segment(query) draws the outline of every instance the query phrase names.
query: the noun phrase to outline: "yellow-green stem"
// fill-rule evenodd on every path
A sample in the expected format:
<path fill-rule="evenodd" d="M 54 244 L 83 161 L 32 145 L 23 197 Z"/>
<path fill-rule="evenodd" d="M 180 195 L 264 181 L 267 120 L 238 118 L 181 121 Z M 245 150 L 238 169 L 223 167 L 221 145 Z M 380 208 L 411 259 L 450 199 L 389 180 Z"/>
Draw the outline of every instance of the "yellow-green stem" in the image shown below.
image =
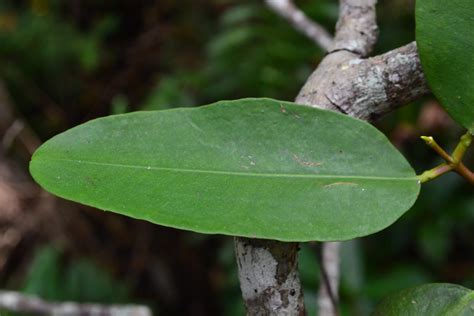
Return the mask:
<path fill-rule="evenodd" d="M 444 163 L 432 169 L 428 170 L 424 172 L 420 175 L 418 177 L 420 183 L 425 183 L 434 179 L 452 170 L 452 167 L 446 163 Z"/>
<path fill-rule="evenodd" d="M 442 157 L 446 162 L 432 169 L 426 171 L 417 177 L 421 183 L 424 183 L 434 179 L 452 170 L 453 170 L 465 178 L 472 184 L 474 184 L 474 173 L 462 163 L 462 158 L 469 147 L 472 143 L 474 137 L 468 132 L 462 136 L 458 144 L 452 154 L 450 155 L 430 136 L 421 136 L 422 140 Z"/>
<path fill-rule="evenodd" d="M 455 162 L 460 162 L 462 159 L 466 151 L 469 147 L 471 145 L 473 136 L 468 132 L 462 136 L 458 144 L 454 150 L 452 154 L 452 157 Z"/>

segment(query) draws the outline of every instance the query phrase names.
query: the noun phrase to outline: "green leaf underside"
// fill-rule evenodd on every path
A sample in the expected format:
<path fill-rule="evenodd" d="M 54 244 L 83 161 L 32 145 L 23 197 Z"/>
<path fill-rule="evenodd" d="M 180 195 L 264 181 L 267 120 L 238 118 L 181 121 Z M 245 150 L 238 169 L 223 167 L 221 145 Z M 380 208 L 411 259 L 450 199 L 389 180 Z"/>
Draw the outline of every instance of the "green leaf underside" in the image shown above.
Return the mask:
<path fill-rule="evenodd" d="M 467 316 L 474 315 L 474 291 L 458 285 L 438 283 L 440 284 L 427 284 L 404 290 L 390 296 L 382 301 L 375 310 L 372 316 L 397 316 L 401 315 L 412 316 L 426 315 L 435 316 Z"/>
<path fill-rule="evenodd" d="M 61 197 L 162 225 L 199 232 L 291 241 L 328 240 L 344 240 L 373 233 L 390 225 L 412 206 L 419 192 L 419 185 L 414 171 L 400 154 L 379 131 L 367 123 L 339 114 L 269 99 L 245 99 L 233 101 L 223 101 L 206 107 L 147 112 L 139 112 L 107 117 L 91 121 L 63 133 L 46 142 L 33 156 L 30 167 L 33 178 L 47 190 Z"/>
<path fill-rule="evenodd" d="M 474 37 L 472 33 L 474 26 L 474 12 L 472 0 L 416 0 L 416 21 L 417 25 L 416 34 L 418 47 L 423 68 L 430 86 L 433 92 L 452 117 L 474 134 Z"/>

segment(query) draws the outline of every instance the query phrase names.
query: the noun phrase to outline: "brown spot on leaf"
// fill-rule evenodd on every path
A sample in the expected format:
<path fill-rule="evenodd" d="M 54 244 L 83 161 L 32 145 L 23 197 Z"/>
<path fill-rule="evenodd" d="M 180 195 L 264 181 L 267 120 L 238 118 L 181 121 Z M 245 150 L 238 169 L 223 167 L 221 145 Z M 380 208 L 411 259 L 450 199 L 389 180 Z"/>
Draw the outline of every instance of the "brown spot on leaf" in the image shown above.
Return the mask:
<path fill-rule="evenodd" d="M 319 162 L 316 162 L 306 161 L 302 159 L 302 158 L 295 154 L 293 154 L 293 159 L 299 164 L 304 166 L 311 167 L 319 166 L 323 163 Z"/>

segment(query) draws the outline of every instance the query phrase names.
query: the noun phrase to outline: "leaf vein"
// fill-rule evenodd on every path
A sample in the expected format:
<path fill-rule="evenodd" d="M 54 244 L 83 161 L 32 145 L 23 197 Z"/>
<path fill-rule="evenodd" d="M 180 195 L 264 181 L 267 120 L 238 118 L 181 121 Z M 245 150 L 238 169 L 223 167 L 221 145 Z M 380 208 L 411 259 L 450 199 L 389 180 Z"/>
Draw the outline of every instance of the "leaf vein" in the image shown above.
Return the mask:
<path fill-rule="evenodd" d="M 182 168 L 160 167 L 145 165 L 133 165 L 116 163 L 112 163 L 84 160 L 54 158 L 37 158 L 35 162 L 46 161 L 59 161 L 82 164 L 87 164 L 101 166 L 123 168 L 129 168 L 149 170 L 170 171 L 175 172 L 202 173 L 226 175 L 244 176 L 263 177 L 273 177 L 303 178 L 326 179 L 350 179 L 371 180 L 394 181 L 418 181 L 417 176 L 409 177 L 381 176 L 348 175 L 308 174 L 266 173 L 250 172 L 225 171 L 217 170 L 192 169 Z"/>

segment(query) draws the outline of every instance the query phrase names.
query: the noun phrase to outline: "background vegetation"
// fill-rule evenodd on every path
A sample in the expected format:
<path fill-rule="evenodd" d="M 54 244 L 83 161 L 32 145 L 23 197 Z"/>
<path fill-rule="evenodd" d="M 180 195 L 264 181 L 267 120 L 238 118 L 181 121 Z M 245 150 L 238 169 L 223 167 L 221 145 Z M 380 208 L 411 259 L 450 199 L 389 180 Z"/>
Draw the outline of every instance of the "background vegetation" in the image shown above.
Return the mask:
<path fill-rule="evenodd" d="M 28 177 L 27 168 L 30 154 L 39 143 L 64 130 L 95 117 L 137 110 L 153 110 L 184 106 L 195 106 L 220 100 L 244 97 L 269 97 L 291 101 L 324 53 L 264 6 L 263 1 L 211 0 L 206 1 L 136 0 L 113 1 L 75 0 L 1 0 L 0 5 L 0 82 L 4 86 L 0 95 L 0 288 L 19 290 L 54 300 L 113 302 L 137 302 L 149 304 L 161 315 L 242 315 L 243 311 L 231 238 L 190 233 L 157 226 L 52 198 L 37 188 Z M 399 289 L 426 282 L 451 282 L 474 288 L 474 198 L 468 182 L 453 174 L 426 185 L 416 205 L 393 226 L 377 234 L 345 243 L 342 255 L 342 310 L 345 315 L 366 315 L 382 297 Z M 433 98 L 428 98 L 402 109 L 377 123 L 419 172 L 434 165 L 440 161 L 417 137 L 423 134 L 433 135 L 448 148 L 453 146 L 462 130 L 447 117 Z M 414 0 L 384 0 L 379 2 L 378 14 L 381 31 L 376 54 L 395 48 L 414 39 Z M 308 307 L 313 312 L 318 281 L 317 256 L 318 243 L 303 245 L 300 257 L 301 275 Z M 306 13 L 332 30 L 337 16 L 337 0 L 302 0 L 296 2 Z M 471 152 L 466 163 L 472 165 L 474 159 Z"/>

